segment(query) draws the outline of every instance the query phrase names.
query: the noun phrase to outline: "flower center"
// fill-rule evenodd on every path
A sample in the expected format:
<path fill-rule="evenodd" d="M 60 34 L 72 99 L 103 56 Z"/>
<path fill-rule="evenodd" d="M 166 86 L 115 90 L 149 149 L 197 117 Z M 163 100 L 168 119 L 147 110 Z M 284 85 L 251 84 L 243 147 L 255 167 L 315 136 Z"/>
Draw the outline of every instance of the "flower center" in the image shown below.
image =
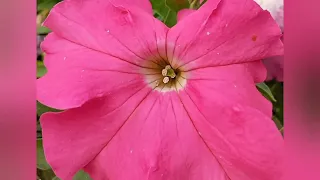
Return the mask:
<path fill-rule="evenodd" d="M 164 77 L 163 79 L 163 83 L 167 84 L 170 80 L 170 78 L 173 79 L 176 77 L 176 73 L 175 72 L 171 67 L 172 66 L 168 65 L 163 69 L 162 70 L 162 76 Z"/>
<path fill-rule="evenodd" d="M 186 76 L 188 74 L 181 69 L 175 67 L 170 64 L 173 64 L 168 61 L 168 60 L 161 57 L 157 57 L 159 58 L 151 58 L 143 65 L 142 72 L 145 76 L 146 82 L 149 86 L 155 90 L 162 92 L 177 91 L 182 90 L 185 86 L 187 81 Z M 176 64 L 178 63 L 173 63 Z"/>

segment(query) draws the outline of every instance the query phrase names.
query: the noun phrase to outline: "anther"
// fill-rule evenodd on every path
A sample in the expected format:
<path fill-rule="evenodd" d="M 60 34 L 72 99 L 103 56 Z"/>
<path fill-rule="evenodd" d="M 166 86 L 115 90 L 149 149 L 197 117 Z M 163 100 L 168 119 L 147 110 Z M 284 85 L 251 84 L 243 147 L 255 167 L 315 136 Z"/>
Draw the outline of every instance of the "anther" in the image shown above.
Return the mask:
<path fill-rule="evenodd" d="M 164 77 L 163 79 L 163 83 L 167 84 L 169 81 L 170 80 L 169 77 Z"/>
<path fill-rule="evenodd" d="M 162 75 L 164 76 L 168 76 L 167 75 L 168 70 L 167 69 L 163 69 L 162 71 Z"/>
<path fill-rule="evenodd" d="M 165 78 L 165 76 L 169 76 L 171 78 L 175 78 L 176 76 L 175 72 L 171 67 L 170 65 L 166 65 L 164 69 L 162 69 L 162 74 Z"/>

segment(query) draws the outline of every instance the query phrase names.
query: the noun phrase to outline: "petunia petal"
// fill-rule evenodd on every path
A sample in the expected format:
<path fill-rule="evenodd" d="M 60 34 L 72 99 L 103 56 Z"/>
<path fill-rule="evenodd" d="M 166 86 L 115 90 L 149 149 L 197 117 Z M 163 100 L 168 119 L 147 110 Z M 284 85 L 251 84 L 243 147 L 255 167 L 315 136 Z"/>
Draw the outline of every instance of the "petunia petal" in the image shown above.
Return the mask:
<path fill-rule="evenodd" d="M 159 40 L 165 40 L 165 39 L 168 28 L 161 22 L 148 13 L 142 10 L 136 5 L 129 4 L 122 1 L 116 2 L 93 0 L 85 0 L 80 1 L 76 0 L 72 0 L 68 1 L 64 1 L 56 5 L 51 11 L 44 24 L 59 36 L 79 45 L 117 57 L 131 61 L 137 64 L 149 57 L 153 57 L 156 52 L 157 54 Z"/>
<path fill-rule="evenodd" d="M 279 27 L 268 12 L 263 10 L 253 1 L 223 0 L 219 1 L 215 0 L 210 0 L 198 10 L 182 20 L 168 32 L 168 47 L 176 47 L 174 48 L 168 48 L 168 57 L 173 59 L 173 63 L 178 67 L 182 67 L 186 70 L 203 67 L 223 65 L 253 61 L 275 55 L 279 55 L 283 53 L 283 45 L 280 40 L 281 32 Z"/>
<path fill-rule="evenodd" d="M 88 102 L 81 107 L 69 110 L 59 113 L 47 113 L 41 116 L 40 122 L 43 129 L 44 150 L 46 155 L 47 160 L 59 178 L 68 180 L 72 178 L 75 173 L 89 163 L 109 142 L 134 110 L 145 97 L 150 93 L 151 89 L 138 84 L 134 84 L 120 90 L 115 90 L 108 95 L 101 98 L 97 98 Z"/>
<path fill-rule="evenodd" d="M 272 117 L 272 105 L 270 101 L 263 97 L 254 84 L 260 80 L 265 79 L 266 75 L 266 70 L 261 62 L 257 62 L 246 63 L 224 66 L 214 67 L 202 68 L 188 72 L 188 76 L 187 79 L 189 87 L 188 90 L 193 91 L 193 86 L 199 87 L 203 88 L 203 94 L 207 94 L 209 96 L 214 96 L 218 95 L 230 98 L 232 101 L 245 106 L 249 106 L 257 109 L 263 113 L 270 118 Z M 257 72 L 253 72 L 251 71 L 257 68 Z M 253 74 L 257 75 L 259 76 L 253 76 Z M 208 93 L 205 91 L 208 90 Z"/>
<path fill-rule="evenodd" d="M 45 60 L 45 64 L 48 70 L 47 75 L 38 80 L 38 99 L 43 103 L 49 106 L 59 109 L 67 109 L 81 106 L 84 103 L 91 98 L 100 97 L 107 93 L 111 89 L 122 87 L 137 79 L 141 79 L 140 73 L 142 68 L 146 68 L 143 64 L 151 59 L 158 58 L 165 55 L 165 39 L 168 28 L 163 24 L 152 16 L 139 8 L 122 1 L 118 1 L 112 4 L 108 1 L 81 1 L 69 0 L 60 3 L 54 7 L 45 23 L 54 33 L 50 34 L 42 44 L 42 48 L 46 54 Z M 139 74 L 137 74 L 139 68 Z"/>
<path fill-rule="evenodd" d="M 187 9 L 183 9 L 179 11 L 177 15 L 177 20 L 180 21 L 192 13 L 196 11 L 197 10 Z"/>
<path fill-rule="evenodd" d="M 114 97 L 93 101 L 79 108 L 56 114 L 48 113 L 42 117 L 41 122 L 44 129 L 43 134 L 46 156 L 59 178 L 69 180 L 76 171 L 82 168 L 89 173 L 93 179 L 126 180 L 130 179 L 134 180 L 143 179 L 157 180 L 166 179 L 170 180 L 183 179 L 197 180 L 201 179 L 216 180 L 229 180 L 220 164 L 212 155 L 208 148 L 198 134 L 182 105 L 177 95 L 173 93 L 162 94 L 157 92 L 150 93 L 150 89 L 146 88 L 139 90 L 131 88 L 120 93 L 115 92 Z"/>
<path fill-rule="evenodd" d="M 266 79 L 267 81 L 275 79 L 280 82 L 283 82 L 283 78 L 284 60 L 284 56 L 274 56 L 276 57 L 272 57 L 264 59 L 263 62 L 266 67 L 268 70 L 268 75 Z"/>
<path fill-rule="evenodd" d="M 104 53 L 89 49 L 70 42 L 57 36 L 56 34 L 52 33 L 47 36 L 45 41 L 42 46 L 46 53 L 45 64 L 48 70 L 47 74 L 37 80 L 37 99 L 44 104 L 57 109 L 66 109 L 81 106 L 83 103 L 92 98 L 104 96 L 112 90 L 124 88 L 134 83 L 139 82 L 144 85 L 143 76 L 139 71 L 142 67 L 118 58 L 110 56 Z"/>
<path fill-rule="evenodd" d="M 253 91 L 254 83 L 246 81 L 242 78 L 238 81 L 243 85 L 232 88 L 233 84 L 229 75 L 218 70 L 218 73 L 223 77 L 220 81 L 208 80 L 189 81 L 185 90 L 180 92 L 179 95 L 186 111 L 189 115 L 200 135 L 210 149 L 214 157 L 218 157 L 220 163 L 226 172 L 230 179 L 245 180 L 257 179 L 262 180 L 276 180 L 281 179 L 283 167 L 283 139 L 275 124 L 270 117 L 261 108 L 264 104 L 259 96 L 261 95 Z M 236 71 L 241 72 L 240 67 L 231 67 L 229 73 Z M 214 70 L 208 70 L 208 72 L 214 72 Z"/>

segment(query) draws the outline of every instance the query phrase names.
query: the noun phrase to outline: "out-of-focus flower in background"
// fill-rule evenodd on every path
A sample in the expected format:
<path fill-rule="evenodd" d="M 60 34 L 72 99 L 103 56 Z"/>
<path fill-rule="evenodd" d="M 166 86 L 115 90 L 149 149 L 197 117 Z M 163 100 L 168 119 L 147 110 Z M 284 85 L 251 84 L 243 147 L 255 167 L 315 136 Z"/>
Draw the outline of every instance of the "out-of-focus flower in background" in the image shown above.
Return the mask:
<path fill-rule="evenodd" d="M 282 82 L 283 80 L 283 73 L 284 57 L 283 55 L 281 56 L 277 56 L 268 58 L 263 60 L 263 62 L 268 70 L 268 74 L 266 79 L 267 81 L 275 79 L 276 80 Z M 275 19 L 282 31 L 284 32 L 283 20 L 284 16 L 283 7 L 283 0 L 255 0 L 262 8 L 269 11 L 274 19 Z M 283 42 L 283 37 L 282 40 Z"/>

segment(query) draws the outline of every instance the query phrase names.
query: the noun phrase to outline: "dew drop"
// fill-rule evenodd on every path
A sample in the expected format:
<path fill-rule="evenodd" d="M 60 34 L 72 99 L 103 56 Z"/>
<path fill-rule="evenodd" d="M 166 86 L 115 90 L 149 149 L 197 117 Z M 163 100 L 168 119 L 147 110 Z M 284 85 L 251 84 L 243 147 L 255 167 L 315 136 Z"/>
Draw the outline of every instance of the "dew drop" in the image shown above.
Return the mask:
<path fill-rule="evenodd" d="M 63 60 L 66 60 L 67 57 L 64 57 Z"/>
<path fill-rule="evenodd" d="M 221 53 L 217 52 L 217 56 L 218 55 Z"/>
<path fill-rule="evenodd" d="M 107 33 L 111 32 L 109 31 L 111 30 L 106 30 Z"/>
<path fill-rule="evenodd" d="M 205 34 L 209 35 L 212 33 L 208 32 Z"/>
<path fill-rule="evenodd" d="M 201 136 L 202 135 L 201 132 L 199 132 L 197 133 Z"/>
<path fill-rule="evenodd" d="M 226 24 L 225 27 L 228 27 L 228 24 Z"/>
<path fill-rule="evenodd" d="M 82 72 L 86 71 L 84 70 L 80 71 Z"/>
<path fill-rule="evenodd" d="M 240 112 L 240 108 L 236 106 L 234 106 L 233 109 L 234 111 L 239 112 Z"/>
<path fill-rule="evenodd" d="M 130 154 L 134 153 L 133 152 L 133 150 L 130 150 Z"/>
<path fill-rule="evenodd" d="M 234 87 L 236 88 L 237 87 L 234 83 Z"/>

